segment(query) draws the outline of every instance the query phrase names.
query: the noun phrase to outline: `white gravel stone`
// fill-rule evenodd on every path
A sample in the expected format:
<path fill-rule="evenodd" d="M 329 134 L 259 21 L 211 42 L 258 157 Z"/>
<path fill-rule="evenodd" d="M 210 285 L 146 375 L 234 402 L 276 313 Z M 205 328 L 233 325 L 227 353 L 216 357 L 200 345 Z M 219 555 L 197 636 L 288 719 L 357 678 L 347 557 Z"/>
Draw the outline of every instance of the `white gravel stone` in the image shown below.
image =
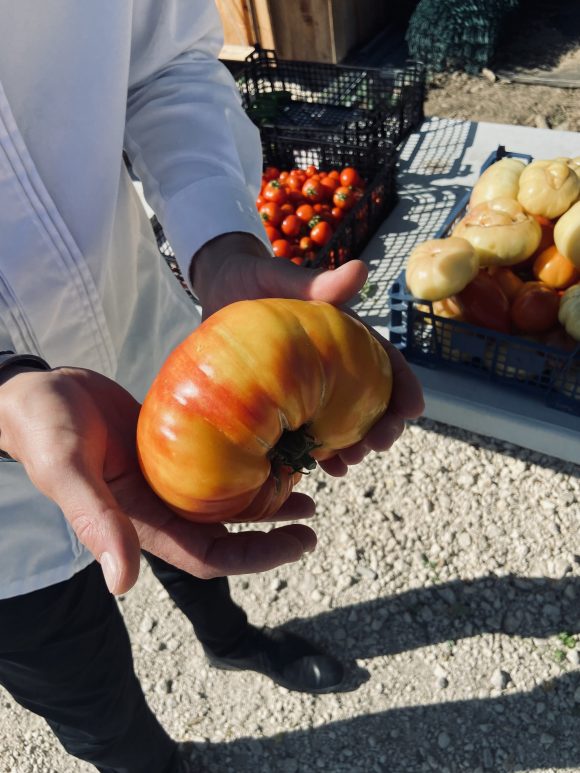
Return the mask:
<path fill-rule="evenodd" d="M 511 680 L 510 674 L 502 669 L 496 669 L 493 673 L 490 682 L 493 687 L 498 690 L 502 690 L 505 689 Z"/>

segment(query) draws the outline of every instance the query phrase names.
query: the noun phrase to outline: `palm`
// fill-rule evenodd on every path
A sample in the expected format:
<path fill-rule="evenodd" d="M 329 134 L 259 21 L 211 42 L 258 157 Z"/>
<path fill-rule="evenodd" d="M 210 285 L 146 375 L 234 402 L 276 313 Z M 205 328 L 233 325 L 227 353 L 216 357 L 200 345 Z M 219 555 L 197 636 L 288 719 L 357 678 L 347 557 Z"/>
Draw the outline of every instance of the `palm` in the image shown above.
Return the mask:
<path fill-rule="evenodd" d="M 222 524 L 195 524 L 180 518 L 155 495 L 142 475 L 137 458 L 135 437 L 140 405 L 134 398 L 118 384 L 97 373 L 79 370 L 70 370 L 90 394 L 94 404 L 94 412 L 85 411 L 83 418 L 84 427 L 103 425 L 107 428 L 106 439 L 99 451 L 102 458 L 102 477 L 117 504 L 132 523 L 138 537 L 140 547 L 197 576 L 208 577 L 264 570 L 300 556 L 303 545 L 311 545 L 314 537 L 308 528 L 300 526 L 288 526 L 268 533 L 254 532 L 230 534 Z M 312 508 L 308 498 L 295 494 L 288 502 L 280 518 L 303 517 L 311 513 Z"/>

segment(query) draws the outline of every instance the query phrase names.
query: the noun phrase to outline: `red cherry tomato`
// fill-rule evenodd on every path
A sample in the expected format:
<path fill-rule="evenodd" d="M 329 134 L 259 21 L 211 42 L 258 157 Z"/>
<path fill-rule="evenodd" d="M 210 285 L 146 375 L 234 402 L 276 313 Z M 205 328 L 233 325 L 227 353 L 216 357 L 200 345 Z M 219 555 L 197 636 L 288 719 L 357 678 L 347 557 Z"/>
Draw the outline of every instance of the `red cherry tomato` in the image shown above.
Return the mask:
<path fill-rule="evenodd" d="M 310 237 L 305 236 L 300 239 L 299 244 L 300 249 L 304 252 L 314 249 L 316 245 Z"/>
<path fill-rule="evenodd" d="M 301 221 L 307 223 L 313 218 L 315 213 L 312 204 L 303 204 L 296 209 L 296 214 Z"/>
<path fill-rule="evenodd" d="M 294 168 L 290 170 L 290 175 L 295 176 L 302 179 L 302 183 L 306 181 L 307 176 L 305 170 L 297 167 Z"/>
<path fill-rule="evenodd" d="M 289 191 L 300 192 L 304 183 L 303 179 L 292 173 L 291 172 L 286 181 L 286 185 Z"/>
<path fill-rule="evenodd" d="M 345 210 L 351 209 L 355 202 L 355 198 L 353 190 L 344 186 L 340 186 L 335 191 L 333 197 L 333 203 L 335 207 Z"/>
<path fill-rule="evenodd" d="M 262 205 L 259 210 L 260 217 L 263 223 L 276 227 L 283 221 L 283 214 L 280 205 L 276 204 L 275 202 L 269 201 Z"/>
<path fill-rule="evenodd" d="M 280 174 L 280 170 L 274 166 L 267 166 L 264 171 L 263 176 L 266 181 L 269 181 L 278 178 Z"/>
<path fill-rule="evenodd" d="M 315 244 L 323 247 L 332 238 L 333 232 L 332 228 L 328 222 L 322 220 L 313 226 L 310 232 L 310 237 Z"/>
<path fill-rule="evenodd" d="M 341 171 L 340 176 L 340 182 L 341 186 L 348 187 L 354 187 L 359 186 L 361 182 L 360 177 L 357 170 L 351 167 L 346 167 Z"/>
<path fill-rule="evenodd" d="M 286 202 L 287 198 L 287 194 L 282 184 L 279 180 L 270 180 L 264 188 L 262 195 L 266 201 L 271 201 L 280 205 Z"/>
<path fill-rule="evenodd" d="M 320 182 L 324 190 L 324 199 L 328 201 L 332 200 L 335 191 L 339 186 L 339 181 L 332 177 L 326 175 L 321 178 Z"/>
<path fill-rule="evenodd" d="M 453 297 L 460 309 L 463 319 L 472 324 L 505 333 L 510 333 L 510 311 L 508 299 L 498 283 L 493 280 L 486 271 L 480 271 L 478 275 L 459 293 Z"/>
<path fill-rule="evenodd" d="M 317 203 L 322 200 L 324 193 L 324 189 L 320 181 L 311 178 L 305 182 L 302 188 L 302 194 L 307 201 L 311 203 Z"/>
<path fill-rule="evenodd" d="M 276 257 L 285 258 L 292 258 L 292 247 L 289 241 L 285 239 L 276 239 L 272 244 L 273 253 Z"/>
<path fill-rule="evenodd" d="M 560 302 L 560 297 L 556 291 L 541 282 L 527 282 L 514 299 L 511 308 L 511 318 L 514 325 L 518 330 L 524 333 L 544 333 L 555 327 L 558 321 L 558 314 Z"/>
<path fill-rule="evenodd" d="M 281 238 L 281 234 L 278 229 L 270 225 L 266 225 L 265 228 L 266 233 L 271 243 Z"/>
<path fill-rule="evenodd" d="M 295 237 L 299 235 L 301 231 L 304 224 L 297 215 L 291 214 L 284 219 L 281 224 L 281 230 L 286 236 L 291 237 Z"/>

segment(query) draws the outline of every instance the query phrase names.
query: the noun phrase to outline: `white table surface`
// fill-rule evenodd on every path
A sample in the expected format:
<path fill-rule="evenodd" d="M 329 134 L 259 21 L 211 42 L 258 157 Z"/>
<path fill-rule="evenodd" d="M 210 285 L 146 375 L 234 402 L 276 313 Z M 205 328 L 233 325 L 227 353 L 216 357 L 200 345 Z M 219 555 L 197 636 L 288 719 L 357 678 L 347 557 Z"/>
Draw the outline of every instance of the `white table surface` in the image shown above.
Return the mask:
<path fill-rule="evenodd" d="M 363 319 L 388 337 L 389 311 L 388 292 L 392 281 L 398 277 L 412 248 L 421 241 L 433 237 L 459 199 L 476 181 L 483 163 L 499 145 L 505 145 L 506 150 L 525 153 L 537 158 L 580 155 L 580 135 L 576 133 L 488 123 L 478 123 L 447 119 L 430 118 L 409 138 L 402 148 L 398 179 L 399 202 L 367 246 L 361 257 L 369 267 L 373 294 L 353 306 Z M 435 370 L 412 365 L 424 388 L 426 403 L 425 416 L 434 420 L 528 448 L 563 460 L 580 463 L 580 416 L 548 408 L 540 397 L 530 396 L 513 388 L 491 383 L 477 377 L 442 369 Z"/>

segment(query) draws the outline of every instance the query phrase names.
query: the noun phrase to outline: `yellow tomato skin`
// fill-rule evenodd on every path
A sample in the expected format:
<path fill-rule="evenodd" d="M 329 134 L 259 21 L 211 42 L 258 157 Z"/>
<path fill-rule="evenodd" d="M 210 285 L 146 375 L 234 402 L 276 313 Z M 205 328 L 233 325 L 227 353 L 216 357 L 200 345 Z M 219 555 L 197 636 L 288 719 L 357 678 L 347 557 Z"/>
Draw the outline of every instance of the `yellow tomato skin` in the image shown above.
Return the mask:
<path fill-rule="evenodd" d="M 414 248 L 408 258 L 406 270 L 406 279 L 409 290 L 416 298 L 432 301 L 442 300 L 462 290 L 478 273 L 479 263 L 473 247 L 467 240 L 451 236 L 447 238 L 427 240 Z"/>
<path fill-rule="evenodd" d="M 572 262 L 576 268 L 580 269 L 580 202 L 577 202 L 557 220 L 554 230 L 554 241 L 558 251 Z"/>
<path fill-rule="evenodd" d="M 568 157 L 559 157 L 553 160 L 557 161 L 561 161 L 567 164 L 568 167 L 580 176 L 580 157 L 576 157 L 572 158 Z"/>
<path fill-rule="evenodd" d="M 320 461 L 359 441 L 388 407 L 392 386 L 391 366 L 385 350 L 361 323 L 327 303 L 279 299 L 236 302 L 211 316 L 170 354 L 149 390 L 142 407 L 137 428 L 137 445 L 142 471 L 152 488 L 173 510 L 194 521 L 258 520 L 267 518 L 282 505 L 301 475 L 288 467 L 271 463 L 273 450 L 285 429 L 292 431 L 305 427 L 316 444 L 310 455 Z"/>
<path fill-rule="evenodd" d="M 580 272 L 575 268 L 574 264 L 559 252 L 554 244 L 538 255 L 533 265 L 533 272 L 535 277 L 553 289 L 564 289 L 580 280 Z"/>
<path fill-rule="evenodd" d="M 471 209 L 456 226 L 453 232 L 454 236 L 463 238 L 470 242 L 474 249 L 478 258 L 480 267 L 499 265 L 514 265 L 525 260 L 533 254 L 539 245 L 542 235 L 541 226 L 533 216 L 525 212 L 522 207 L 516 200 L 507 198 L 497 198 L 477 205 Z"/>
<path fill-rule="evenodd" d="M 524 162 L 518 159 L 508 157 L 499 160 L 486 169 L 478 179 L 472 191 L 470 199 L 470 207 L 497 198 L 517 198 L 520 177 L 525 167 Z"/>
<path fill-rule="evenodd" d="M 534 160 L 523 171 L 519 180 L 518 200 L 528 213 L 553 219 L 558 217 L 568 210 L 571 205 L 577 200 L 580 194 L 580 179 L 576 173 L 564 160 Z"/>

